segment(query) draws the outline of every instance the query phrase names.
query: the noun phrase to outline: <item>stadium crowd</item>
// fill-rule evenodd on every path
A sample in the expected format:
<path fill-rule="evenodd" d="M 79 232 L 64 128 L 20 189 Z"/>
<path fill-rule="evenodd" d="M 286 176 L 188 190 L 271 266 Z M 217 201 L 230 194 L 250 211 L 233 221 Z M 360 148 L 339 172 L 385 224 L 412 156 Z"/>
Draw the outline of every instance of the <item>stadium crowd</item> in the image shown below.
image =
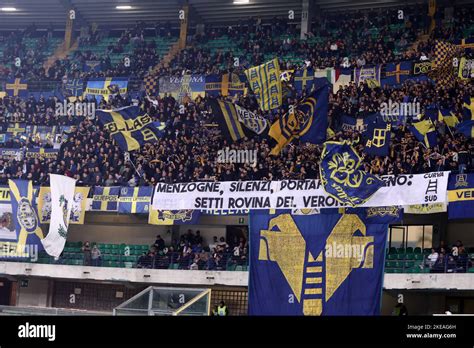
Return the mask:
<path fill-rule="evenodd" d="M 48 183 L 48 173 L 64 174 L 76 178 L 81 186 L 133 186 L 152 185 L 158 182 L 175 182 L 213 180 L 264 180 L 318 178 L 321 147 L 294 141 L 277 156 L 269 156 L 273 143 L 265 134 L 230 144 L 222 136 L 204 95 L 183 105 L 171 96 L 137 96 L 115 94 L 107 101 L 84 100 L 96 104 L 97 109 L 108 109 L 137 104 L 154 119 L 167 123 L 165 134 L 157 143 L 147 143 L 141 150 L 130 154 L 132 161 L 126 161 L 124 153 L 95 120 L 71 115 L 56 115 L 57 97 L 24 99 L 6 96 L 0 100 L 0 120 L 4 125 L 14 122 L 53 126 L 73 126 L 64 134 L 57 159 L 30 159 L 0 158 L 0 184 L 6 184 L 9 178 L 29 178 L 39 185 Z M 299 59 L 280 60 L 283 68 L 300 68 L 305 65 L 316 68 L 333 67 L 350 67 L 406 60 L 422 60 L 432 58 L 435 39 L 457 40 L 472 22 L 473 8 L 456 8 L 452 22 L 439 27 L 425 40 L 415 45 L 419 36 L 427 32 L 429 21 L 424 6 L 405 9 L 401 20 L 397 10 L 380 10 L 373 13 L 356 12 L 342 19 L 336 15 L 325 16 L 306 41 L 297 39 L 296 23 L 279 18 L 266 22 L 256 17 L 225 28 L 209 27 L 193 36 L 190 47 L 180 52 L 159 74 L 241 72 L 244 68 L 264 62 L 267 55 L 282 57 L 292 54 Z M 389 157 L 365 156 L 359 133 L 354 131 L 346 132 L 340 129 L 342 115 L 361 118 L 380 110 L 381 104 L 390 100 L 420 103 L 422 110 L 432 107 L 449 108 L 460 118 L 463 96 L 473 95 L 473 84 L 458 82 L 451 88 L 444 88 L 427 81 L 423 82 L 406 81 L 399 87 L 370 88 L 367 84 L 345 86 L 330 94 L 329 107 L 330 126 L 336 139 L 353 139 L 368 171 L 377 174 L 420 173 L 437 170 L 474 171 L 474 145 L 472 140 L 454 132 L 441 123 L 437 124 L 439 145 L 428 149 L 416 140 L 405 125 L 394 127 Z M 153 45 L 144 41 L 145 23 L 138 24 L 122 33 L 116 44 L 108 47 L 104 56 L 99 57 L 79 51 L 73 62 L 68 60 L 57 61 L 47 72 L 42 71 L 41 49 L 35 50 L 29 60 L 31 66 L 4 72 L 3 77 L 30 77 L 59 80 L 65 77 L 132 76 L 143 77 L 159 60 Z M 274 113 L 262 113 L 252 95 L 233 98 L 238 104 L 273 121 L 300 98 L 291 82 L 286 86 L 283 106 Z M 225 148 L 257 151 L 257 163 L 219 163 L 217 152 Z M 212 52 L 202 45 L 224 35 L 232 39 L 237 50 L 242 50 L 246 58 L 236 67 L 233 52 Z M 2 59 L 10 59 L 22 50 L 22 41 L 35 31 L 31 28 L 21 33 L 17 32 L 7 37 L 7 50 Z M 54 147 L 53 142 L 18 136 L 1 145 L 5 148 Z M 119 52 L 128 42 L 133 42 L 132 66 L 111 65 L 108 53 Z M 91 26 L 81 34 L 80 42 L 94 45 L 105 33 Z M 80 71 L 85 60 L 100 60 L 106 68 L 101 73 Z M 156 34 L 171 37 L 171 31 L 156 23 Z M 48 36 L 37 45 L 47 44 Z"/>

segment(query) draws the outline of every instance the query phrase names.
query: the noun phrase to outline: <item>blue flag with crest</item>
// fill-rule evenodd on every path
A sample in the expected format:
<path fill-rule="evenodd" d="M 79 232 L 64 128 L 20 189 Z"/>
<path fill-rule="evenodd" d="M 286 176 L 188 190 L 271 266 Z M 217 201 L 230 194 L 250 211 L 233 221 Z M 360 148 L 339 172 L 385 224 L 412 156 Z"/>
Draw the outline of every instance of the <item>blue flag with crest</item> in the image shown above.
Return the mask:
<path fill-rule="evenodd" d="M 377 177 L 362 170 L 362 160 L 353 147 L 348 142 L 325 142 L 321 156 L 320 173 L 321 180 L 325 191 L 331 196 L 341 203 L 354 207 L 365 203 L 379 188 L 384 186 L 384 182 Z"/>
<path fill-rule="evenodd" d="M 387 236 L 388 224 L 371 221 L 361 214 L 336 214 L 293 215 L 288 211 L 278 211 L 271 213 L 265 210 L 252 210 L 249 217 L 250 233 L 249 315 L 283 315 L 287 316 L 312 315 L 378 315 L 380 310 L 385 248 Z"/>

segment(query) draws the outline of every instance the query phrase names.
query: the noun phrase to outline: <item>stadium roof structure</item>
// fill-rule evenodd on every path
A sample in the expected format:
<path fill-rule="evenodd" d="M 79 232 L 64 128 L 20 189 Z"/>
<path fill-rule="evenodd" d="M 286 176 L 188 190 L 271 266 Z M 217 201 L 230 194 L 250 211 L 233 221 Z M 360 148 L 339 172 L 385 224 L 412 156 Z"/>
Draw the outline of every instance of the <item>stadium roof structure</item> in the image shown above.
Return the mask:
<path fill-rule="evenodd" d="M 21 28 L 34 23 L 39 27 L 44 27 L 51 24 L 64 27 L 67 11 L 73 8 L 76 12 L 76 20 L 80 23 L 96 23 L 100 26 L 119 29 L 140 21 L 153 22 L 177 22 L 179 8 L 180 10 L 186 0 L 45 0 L 0 0 L 0 30 Z M 276 16 L 286 16 L 290 10 L 294 11 L 296 21 L 300 19 L 303 0 L 188 0 L 190 7 L 190 18 L 192 23 L 196 22 L 218 24 L 226 24 L 251 17 L 272 18 Z M 387 7 L 405 6 L 409 4 L 427 3 L 427 0 L 311 0 L 323 11 L 341 11 Z M 473 3 L 473 0 L 456 0 L 456 4 Z"/>

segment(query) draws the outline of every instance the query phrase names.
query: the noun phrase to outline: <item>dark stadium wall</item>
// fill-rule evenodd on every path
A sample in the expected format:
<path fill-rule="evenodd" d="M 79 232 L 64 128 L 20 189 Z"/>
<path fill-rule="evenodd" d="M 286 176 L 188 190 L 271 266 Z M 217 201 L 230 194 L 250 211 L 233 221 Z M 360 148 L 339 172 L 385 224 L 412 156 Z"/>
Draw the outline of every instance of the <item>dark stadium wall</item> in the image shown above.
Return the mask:
<path fill-rule="evenodd" d="M 401 298 L 408 311 L 408 315 L 424 315 L 443 314 L 447 311 L 450 311 L 454 314 L 463 314 L 472 313 L 474 309 L 474 291 L 458 291 L 452 290 L 448 291 L 436 292 L 428 290 L 416 291 L 383 291 L 381 315 L 390 315 L 398 302 L 398 299 Z"/>
<path fill-rule="evenodd" d="M 474 247 L 474 222 L 466 220 L 462 221 L 453 221 L 448 224 L 446 242 L 449 244 L 447 245 L 455 243 L 457 240 L 461 240 L 465 246 L 470 247 Z"/>
<path fill-rule="evenodd" d="M 122 244 L 120 243 L 131 244 L 137 244 L 150 245 L 154 243 L 157 235 L 160 234 L 167 245 L 171 243 L 171 229 L 169 226 L 156 226 L 144 224 L 135 225 L 129 224 L 89 224 L 85 225 L 70 225 L 68 235 L 68 241 L 76 242 L 79 241 L 87 241 L 101 243 Z"/>

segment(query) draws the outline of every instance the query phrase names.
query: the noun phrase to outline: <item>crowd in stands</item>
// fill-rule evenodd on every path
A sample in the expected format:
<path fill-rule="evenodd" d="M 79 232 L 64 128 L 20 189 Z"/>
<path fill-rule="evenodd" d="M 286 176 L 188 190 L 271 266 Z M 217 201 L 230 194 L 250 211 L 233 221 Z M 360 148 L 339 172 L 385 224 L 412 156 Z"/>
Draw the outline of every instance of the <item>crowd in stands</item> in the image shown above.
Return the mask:
<path fill-rule="evenodd" d="M 219 239 L 215 236 L 212 243 L 205 247 L 199 229 L 194 233 L 189 229 L 186 234 L 181 236 L 179 240 L 174 240 L 170 246 L 166 247 L 163 238 L 159 235 L 149 251 L 144 253 L 137 261 L 137 268 L 147 268 L 168 269 L 171 264 L 177 264 L 179 269 L 198 270 L 227 270 L 229 267 L 238 265 L 243 266 L 248 264 L 248 246 L 245 238 L 236 238 L 228 244 L 223 236 Z"/>
<path fill-rule="evenodd" d="M 433 248 L 431 254 L 426 258 L 425 266 L 429 267 L 431 273 L 465 273 L 472 265 L 472 263 L 468 253 L 461 240 L 457 240 L 451 247 L 446 246 L 444 241 L 441 241 L 439 248 Z"/>
<path fill-rule="evenodd" d="M 269 156 L 273 144 L 266 134 L 230 144 L 222 137 L 218 127 L 211 126 L 216 120 L 208 105 L 208 97 L 204 96 L 182 104 L 170 96 L 140 96 L 134 101 L 130 95 L 116 95 L 97 104 L 96 108 L 116 108 L 136 103 L 155 120 L 166 122 L 166 135 L 156 143 L 147 143 L 141 150 L 131 154 L 132 163 L 125 161 L 124 153 L 95 120 L 73 116 L 56 116 L 55 111 L 57 100 L 53 97 L 36 100 L 8 97 L 0 98 L 0 121 L 4 124 L 15 122 L 51 126 L 74 125 L 63 138 L 57 159 L 0 159 L 0 184 L 5 184 L 9 178 L 32 179 L 36 185 L 48 184 L 48 173 L 64 174 L 76 178 L 80 186 L 133 186 L 152 185 L 158 182 L 174 182 L 216 180 L 264 180 L 318 178 L 321 147 L 294 141 L 277 156 Z M 243 68 L 265 62 L 267 56 L 289 57 L 280 59 L 283 68 L 296 68 L 306 64 L 316 68 L 348 66 L 353 67 L 409 59 L 419 60 L 432 57 L 435 38 L 451 40 L 460 38 L 472 22 L 473 8 L 455 8 L 453 22 L 440 24 L 425 43 L 413 45 L 420 34 L 426 33 L 429 22 L 424 5 L 404 9 L 402 20 L 396 9 L 371 12 L 355 12 L 343 19 L 337 13 L 323 16 L 306 40 L 299 40 L 296 23 L 279 18 L 268 21 L 252 18 L 227 27 L 209 27 L 193 36 L 190 46 L 177 55 L 168 68 L 163 68 L 160 74 L 205 73 L 232 71 L 241 73 Z M 360 118 L 379 110 L 382 102 L 419 102 L 422 110 L 429 107 L 450 108 L 460 118 L 463 96 L 473 94 L 473 84 L 458 81 L 453 88 L 443 88 L 431 82 L 406 81 L 401 87 L 370 88 L 367 84 L 345 86 L 330 95 L 329 106 L 330 127 L 335 131 L 335 139 L 361 139 L 356 131 L 346 132 L 340 129 L 342 114 Z M 427 150 L 404 125 L 394 127 L 389 157 L 365 156 L 361 142 L 356 146 L 364 161 L 365 169 L 375 174 L 411 174 L 440 170 L 473 171 L 474 163 L 474 142 L 438 123 L 438 145 Z M 80 51 L 73 61 L 57 61 L 47 73 L 39 72 L 38 78 L 61 79 L 65 76 L 82 77 L 131 75 L 143 77 L 148 69 L 159 62 L 152 43 L 146 43 L 145 22 L 137 25 L 122 33 L 115 44 L 108 47 L 103 57 Z M 283 108 L 271 113 L 262 113 L 253 96 L 242 96 L 231 99 L 243 107 L 262 115 L 271 121 L 286 112 L 288 105 L 294 104 L 300 97 L 290 83 L 286 89 Z M 227 148 L 257 150 L 257 164 L 217 163 L 217 151 Z M 233 52 L 212 52 L 204 44 L 224 35 L 231 38 L 243 58 L 236 67 Z M 135 47 L 131 67 L 111 65 L 107 54 L 119 51 L 131 41 Z M 6 148 L 54 147 L 53 141 L 40 141 L 31 137 L 16 137 L 1 145 Z M 14 33 L 6 39 L 8 49 L 3 57 L 13 57 L 21 47 L 22 39 L 35 29 L 31 28 L 23 33 Z M 81 31 L 80 44 L 94 45 L 108 33 L 92 26 Z M 105 65 L 105 72 L 81 72 L 82 63 L 88 60 L 101 60 Z M 158 23 L 154 31 L 156 35 L 171 37 L 170 28 Z M 27 71 L 32 74 L 43 66 L 31 58 L 32 69 Z M 3 77 L 23 76 L 20 71 L 11 71 Z M 435 18 L 440 23 L 441 15 Z"/>

